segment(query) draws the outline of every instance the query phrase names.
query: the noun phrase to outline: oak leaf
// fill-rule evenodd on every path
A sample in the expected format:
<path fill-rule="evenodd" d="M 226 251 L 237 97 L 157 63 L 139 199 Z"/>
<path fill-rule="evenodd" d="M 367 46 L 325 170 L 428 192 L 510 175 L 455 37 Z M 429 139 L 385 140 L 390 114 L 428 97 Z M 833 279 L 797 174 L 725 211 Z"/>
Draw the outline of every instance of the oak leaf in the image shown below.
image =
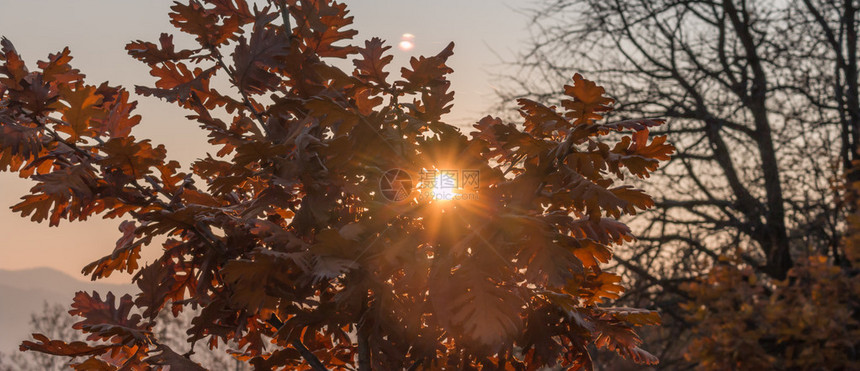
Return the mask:
<path fill-rule="evenodd" d="M 76 356 L 97 355 L 105 353 L 115 346 L 111 345 L 90 345 L 84 342 L 77 341 L 69 343 L 58 340 L 52 340 L 41 334 L 35 333 L 31 335 L 38 343 L 27 341 L 22 342 L 20 346 L 20 351 L 27 351 L 31 350 L 56 355 L 76 357 Z"/>
<path fill-rule="evenodd" d="M 63 119 L 66 123 L 57 126 L 58 131 L 66 133 L 70 135 L 69 141 L 73 143 L 78 141 L 84 136 L 91 136 L 95 134 L 91 129 L 91 120 L 96 120 L 104 118 L 106 114 L 102 106 L 103 97 L 96 93 L 96 87 L 92 86 L 80 85 L 73 90 L 63 84 L 59 90 L 61 101 L 52 106 L 63 114 Z"/>
<path fill-rule="evenodd" d="M 384 45 L 384 41 L 375 37 L 365 41 L 365 46 L 358 48 L 358 52 L 363 59 L 354 59 L 353 62 L 355 69 L 353 75 L 367 83 L 374 83 L 381 87 L 386 88 L 390 86 L 387 80 L 389 73 L 384 71 L 385 67 L 392 61 L 393 57 L 392 55 L 383 56 L 384 53 L 392 47 Z"/>
<path fill-rule="evenodd" d="M 78 329 L 91 334 L 87 340 L 110 340 L 117 344 L 132 345 L 146 341 L 151 333 L 151 326 L 140 322 L 141 318 L 140 314 L 130 314 L 134 305 L 131 295 L 127 294 L 121 297 L 118 306 L 113 294 L 109 292 L 103 301 L 97 292 L 90 295 L 85 292 L 77 292 L 69 314 L 85 317 L 84 319 L 74 324 L 73 328 Z"/>
<path fill-rule="evenodd" d="M 55 54 L 50 54 L 47 61 L 40 61 L 36 63 L 42 70 L 43 80 L 49 83 L 55 84 L 67 84 L 82 81 L 85 76 L 77 69 L 72 68 L 69 64 L 72 58 L 68 46 L 60 52 Z"/>
<path fill-rule="evenodd" d="M 283 33 L 267 26 L 272 20 L 276 18 L 278 14 L 272 14 L 267 17 L 259 17 L 254 24 L 250 40 L 246 40 L 243 36 L 238 38 L 238 44 L 233 54 L 234 61 L 236 68 L 234 76 L 236 86 L 251 93 L 260 94 L 277 88 L 281 81 L 280 77 L 271 70 L 279 64 L 279 59 L 288 55 L 290 51 L 288 40 Z"/>
<path fill-rule="evenodd" d="M 572 124 L 577 125 L 603 119 L 602 114 L 611 110 L 615 100 L 604 96 L 605 92 L 604 88 L 596 85 L 594 82 L 583 78 L 580 74 L 575 74 L 573 78 L 574 85 L 565 85 L 565 95 L 574 99 L 565 99 L 561 101 L 562 106 L 568 110 L 564 116 L 575 121 Z"/>
<path fill-rule="evenodd" d="M 173 41 L 173 35 L 162 33 L 159 39 L 159 45 L 150 42 L 146 42 L 139 40 L 128 43 L 125 48 L 129 55 L 147 64 L 152 65 L 165 62 L 176 62 L 190 57 L 195 53 L 191 50 L 182 50 L 176 51 Z"/>

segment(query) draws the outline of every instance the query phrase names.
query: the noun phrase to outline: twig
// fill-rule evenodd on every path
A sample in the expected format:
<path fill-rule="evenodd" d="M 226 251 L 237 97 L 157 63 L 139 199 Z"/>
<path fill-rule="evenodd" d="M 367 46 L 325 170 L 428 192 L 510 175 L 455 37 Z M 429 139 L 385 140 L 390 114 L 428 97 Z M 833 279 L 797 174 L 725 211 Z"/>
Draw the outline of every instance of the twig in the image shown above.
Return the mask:
<path fill-rule="evenodd" d="M 321 371 L 329 371 L 314 354 L 298 339 L 291 340 L 291 345 L 302 354 L 302 355 L 308 363 L 314 370 Z"/>
<path fill-rule="evenodd" d="M 291 344 L 303 357 L 312 368 L 317 371 L 329 371 L 316 356 L 298 339 L 291 340 Z M 268 323 L 276 328 L 278 332 L 283 328 L 284 324 L 281 320 L 274 315 L 272 315 L 267 321 Z"/>
<path fill-rule="evenodd" d="M 284 33 L 287 38 L 288 44 L 291 44 L 292 40 L 292 33 L 290 20 L 289 9 L 287 3 L 286 5 L 286 0 L 279 0 L 278 3 L 283 22 Z"/>

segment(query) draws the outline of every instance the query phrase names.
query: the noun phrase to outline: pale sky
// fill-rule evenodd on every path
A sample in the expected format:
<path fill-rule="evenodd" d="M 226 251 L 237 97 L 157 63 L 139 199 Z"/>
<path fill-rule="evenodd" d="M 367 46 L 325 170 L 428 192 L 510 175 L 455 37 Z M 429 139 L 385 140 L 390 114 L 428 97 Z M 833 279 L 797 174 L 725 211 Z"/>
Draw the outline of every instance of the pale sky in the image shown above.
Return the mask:
<path fill-rule="evenodd" d="M 400 68 L 413 55 L 435 55 L 450 41 L 456 42 L 455 53 L 448 63 L 455 71 L 451 77 L 455 98 L 453 111 L 444 121 L 466 128 L 489 110 L 494 101 L 494 75 L 503 72 L 498 54 L 507 61 L 523 46 L 527 36 L 527 18 L 516 10 L 528 5 L 526 1 L 504 0 L 359 0 L 346 2 L 355 20 L 353 28 L 359 31 L 356 44 L 375 36 L 387 41 L 395 58 L 388 71 L 398 77 Z M 178 47 L 192 47 L 196 45 L 185 39 L 169 24 L 167 14 L 172 1 L 158 0 L 0 0 L 0 34 L 10 39 L 32 70 L 37 62 L 69 45 L 73 58 L 72 65 L 87 75 L 87 83 L 95 85 L 107 80 L 113 85 L 122 85 L 133 91 L 134 84 L 152 86 L 154 82 L 147 66 L 129 57 L 123 48 L 130 40 L 156 41 L 161 32 L 173 33 Z M 9 173 L 0 174 L 0 269 L 19 269 L 48 266 L 79 277 L 82 266 L 111 252 L 119 235 L 117 228 L 120 220 L 91 219 L 85 222 L 62 222 L 59 228 L 31 222 L 8 209 L 34 184 Z M 138 96 L 138 112 L 144 118 L 132 133 L 139 138 L 149 138 L 168 147 L 168 157 L 186 165 L 213 148 L 206 143 L 205 134 L 196 124 L 185 119 L 185 111 L 163 101 Z M 401 34 L 414 34 L 414 49 L 406 52 L 397 49 Z M 144 248 L 144 257 L 157 255 L 161 247 L 154 244 Z M 130 282 L 130 275 L 111 276 L 107 282 Z"/>

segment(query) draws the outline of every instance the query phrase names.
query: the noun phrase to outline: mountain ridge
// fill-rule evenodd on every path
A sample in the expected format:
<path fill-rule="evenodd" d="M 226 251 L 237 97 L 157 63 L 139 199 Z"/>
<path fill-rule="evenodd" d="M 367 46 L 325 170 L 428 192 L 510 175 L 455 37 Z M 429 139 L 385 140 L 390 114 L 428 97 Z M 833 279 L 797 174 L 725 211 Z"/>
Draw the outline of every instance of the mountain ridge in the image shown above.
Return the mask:
<path fill-rule="evenodd" d="M 38 267 L 28 269 L 14 270 L 0 269 L 0 328 L 4 329 L 0 334 L 0 352 L 7 353 L 16 351 L 21 341 L 30 338 L 30 322 L 31 314 L 42 311 L 44 302 L 51 304 L 58 303 L 68 307 L 72 303 L 75 293 L 79 291 L 98 291 L 103 297 L 109 290 L 117 296 L 135 292 L 135 286 L 131 284 L 124 284 L 106 283 L 81 280 L 61 271 L 47 267 Z"/>

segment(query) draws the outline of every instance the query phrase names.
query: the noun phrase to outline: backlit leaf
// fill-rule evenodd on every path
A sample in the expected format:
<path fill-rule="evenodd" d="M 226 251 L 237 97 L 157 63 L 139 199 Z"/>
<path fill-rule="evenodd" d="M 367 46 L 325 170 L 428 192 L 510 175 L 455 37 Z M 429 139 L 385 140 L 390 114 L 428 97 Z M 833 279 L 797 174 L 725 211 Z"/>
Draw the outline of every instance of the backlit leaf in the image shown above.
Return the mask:
<path fill-rule="evenodd" d="M 601 119 L 603 118 L 602 114 L 610 111 L 615 100 L 604 96 L 605 92 L 604 88 L 596 85 L 593 81 L 584 79 L 580 74 L 575 74 L 573 78 L 574 84 L 565 86 L 565 95 L 574 99 L 565 99 L 561 101 L 563 107 L 569 110 L 565 113 L 565 117 L 574 120 L 574 125 L 582 124 Z"/>

